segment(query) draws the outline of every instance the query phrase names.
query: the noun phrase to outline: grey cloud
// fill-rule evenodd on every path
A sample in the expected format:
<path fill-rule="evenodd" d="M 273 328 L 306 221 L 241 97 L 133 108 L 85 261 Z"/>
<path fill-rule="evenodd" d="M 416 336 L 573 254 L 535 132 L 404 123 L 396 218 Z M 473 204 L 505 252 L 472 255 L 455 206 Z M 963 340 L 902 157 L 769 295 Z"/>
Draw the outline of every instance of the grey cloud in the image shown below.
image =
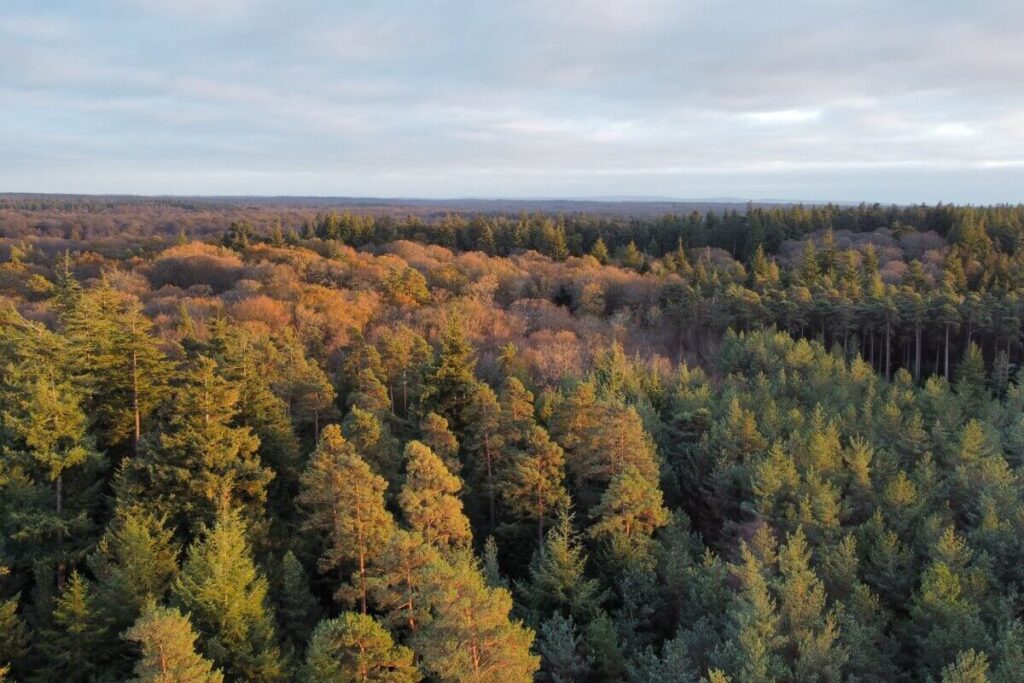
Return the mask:
<path fill-rule="evenodd" d="M 214 3 L 162 0 L 51 3 L 45 12 L 26 0 L 14 0 L 0 22 L 0 125 L 8 138 L 1 141 L 0 189 L 6 190 L 427 195 L 725 195 L 914 201 L 1021 200 L 1020 164 L 1024 157 L 1024 12 L 1017 2 L 811 2 L 524 0 L 504 3 L 236 0 Z"/>

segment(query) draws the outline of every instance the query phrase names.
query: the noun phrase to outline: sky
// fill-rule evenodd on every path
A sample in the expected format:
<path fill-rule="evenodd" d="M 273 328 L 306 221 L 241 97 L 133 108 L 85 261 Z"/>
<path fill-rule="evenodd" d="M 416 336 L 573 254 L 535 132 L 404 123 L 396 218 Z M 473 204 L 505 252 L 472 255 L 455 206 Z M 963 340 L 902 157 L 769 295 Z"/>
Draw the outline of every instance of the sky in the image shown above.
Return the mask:
<path fill-rule="evenodd" d="M 1024 202 L 1024 4 L 1018 0 L 772 0 L 492 0 L 464 1 L 404 0 L 4 0 L 0 18 L 0 192 L 416 197 L 587 198 L 628 197 L 987 203 Z"/>

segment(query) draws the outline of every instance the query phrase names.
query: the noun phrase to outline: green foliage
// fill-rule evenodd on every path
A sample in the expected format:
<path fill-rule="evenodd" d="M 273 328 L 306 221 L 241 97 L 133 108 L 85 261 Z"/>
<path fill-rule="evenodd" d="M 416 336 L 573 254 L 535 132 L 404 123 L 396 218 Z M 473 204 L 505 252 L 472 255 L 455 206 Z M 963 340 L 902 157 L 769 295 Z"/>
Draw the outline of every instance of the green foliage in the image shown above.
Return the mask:
<path fill-rule="evenodd" d="M 411 441 L 405 447 L 406 469 L 405 482 L 398 497 L 398 502 L 410 527 L 417 532 L 429 543 L 443 550 L 468 546 L 472 539 L 468 520 L 463 513 L 461 500 L 457 496 L 462 487 L 461 481 L 447 469 L 444 463 L 428 446 L 418 441 Z"/>
<path fill-rule="evenodd" d="M 339 588 L 338 597 L 347 601 L 356 599 L 366 613 L 370 565 L 378 558 L 395 522 L 384 505 L 385 480 L 373 472 L 345 439 L 336 425 L 330 425 L 322 431 L 317 448 L 301 478 L 301 491 L 297 502 L 306 512 L 303 528 L 316 534 L 322 549 L 319 565 L 322 572 L 355 568 L 353 589 Z"/>
<path fill-rule="evenodd" d="M 213 670 L 212 663 L 195 652 L 194 646 L 196 635 L 187 616 L 183 616 L 177 609 L 150 605 L 139 617 L 133 626 L 124 633 L 124 638 L 138 645 L 140 655 L 134 669 L 135 678 L 130 679 L 131 683 L 221 683 L 224 677 L 220 671 Z"/>
<path fill-rule="evenodd" d="M 245 524 L 237 511 L 225 510 L 220 513 L 212 527 L 203 529 L 200 538 L 189 547 L 186 559 L 172 586 L 173 600 L 190 617 L 200 634 L 202 652 L 230 678 L 251 681 L 277 681 L 283 677 L 283 664 L 277 644 L 273 616 L 267 602 L 268 582 L 254 563 L 246 534 Z"/>
<path fill-rule="evenodd" d="M 426 569 L 425 590 L 431 609 L 431 620 L 415 633 L 411 643 L 429 673 L 441 681 L 470 681 L 484 683 L 519 682 L 529 680 L 539 667 L 540 657 L 530 654 L 535 633 L 508 617 L 512 607 L 512 596 L 507 590 L 487 586 L 474 560 L 465 555 L 456 555 L 451 562 L 439 561 L 433 563 Z"/>
<path fill-rule="evenodd" d="M 320 622 L 313 633 L 307 654 L 304 679 L 310 683 L 345 683 L 359 681 L 386 683 L 415 683 L 422 678 L 413 661 L 413 653 L 409 648 L 395 645 L 389 632 L 370 616 L 347 612 L 336 618 Z"/>

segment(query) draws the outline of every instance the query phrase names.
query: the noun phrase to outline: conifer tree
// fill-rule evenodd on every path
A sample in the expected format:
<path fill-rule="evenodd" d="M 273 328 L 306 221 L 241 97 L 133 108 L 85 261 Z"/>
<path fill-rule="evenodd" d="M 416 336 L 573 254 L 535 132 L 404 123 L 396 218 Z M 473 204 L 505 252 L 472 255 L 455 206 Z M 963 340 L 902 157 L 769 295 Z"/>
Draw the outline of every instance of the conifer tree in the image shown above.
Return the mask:
<path fill-rule="evenodd" d="M 201 355 L 187 370 L 184 382 L 176 392 L 166 424 L 152 444 L 147 443 L 141 455 L 126 462 L 121 499 L 146 507 L 153 515 L 165 517 L 181 530 L 194 530 L 198 523 L 211 523 L 226 498 L 240 509 L 249 523 L 255 525 L 263 522 L 267 487 L 274 474 L 261 464 L 257 455 L 259 441 L 248 428 L 233 426 L 239 411 L 237 389 L 216 373 L 216 362 Z"/>
<path fill-rule="evenodd" d="M 839 634 L 835 613 L 826 613 L 824 585 L 809 566 L 810 554 L 802 529 L 798 529 L 780 550 L 778 559 L 781 579 L 778 591 L 779 597 L 780 635 L 787 639 L 787 647 L 795 676 L 802 681 L 817 676 L 825 680 L 840 680 L 840 674 L 846 655 L 837 645 Z"/>
<path fill-rule="evenodd" d="M 380 414 L 362 409 L 357 405 L 353 405 L 341 424 L 342 433 L 368 465 L 376 472 L 381 475 L 391 484 L 397 486 L 402 454 L 398 440 L 394 437 L 386 423 L 382 420 Z"/>
<path fill-rule="evenodd" d="M 471 533 L 468 519 L 463 515 L 462 502 L 457 496 L 463 485 L 458 477 L 449 472 L 442 461 L 428 446 L 418 441 L 411 441 L 405 447 L 406 469 L 406 479 L 397 500 L 411 528 L 420 533 L 427 542 L 441 549 L 468 546 L 471 541 Z"/>
<path fill-rule="evenodd" d="M 123 631 L 135 623 L 146 605 L 164 598 L 178 569 L 178 549 L 172 539 L 172 534 L 159 519 L 139 509 L 122 509 L 118 511 L 87 563 L 96 581 L 96 608 L 106 640 L 103 646 L 108 650 L 106 659 L 112 662 L 118 676 L 125 677 L 130 669 L 129 659 L 120 638 Z"/>
<path fill-rule="evenodd" d="M 0 669 L 8 673 L 12 665 L 17 666 L 26 656 L 29 643 L 29 635 L 24 623 L 17 613 L 19 596 L 16 596 L 6 600 L 0 601 Z M 6 573 L 6 568 L 0 568 L 0 574 Z M 0 681 L 5 680 L 0 676 Z"/>
<path fill-rule="evenodd" d="M 124 638 L 139 645 L 140 655 L 134 669 L 135 676 L 129 683 L 222 683 L 224 677 L 220 671 L 214 670 L 211 662 L 195 652 L 194 646 L 196 635 L 187 616 L 183 616 L 177 609 L 150 605 L 139 617 L 133 626 L 124 633 Z"/>
<path fill-rule="evenodd" d="M 428 376 L 424 390 L 423 403 L 431 409 L 446 418 L 456 434 L 461 434 L 469 422 L 466 413 L 476 385 L 475 371 L 476 359 L 471 345 L 466 338 L 461 321 L 455 317 L 450 317 L 441 336 L 439 355 L 433 372 Z"/>
<path fill-rule="evenodd" d="M 46 564 L 55 572 L 57 588 L 62 588 L 68 563 L 79 558 L 94 539 L 95 527 L 90 516 L 104 464 L 87 429 L 88 419 L 83 409 L 81 392 L 60 371 L 55 358 L 46 357 L 61 342 L 13 313 L 0 315 L 0 347 L 10 365 L 0 369 L 0 447 L 4 456 L 4 476 L 0 480 L 6 491 L 0 504 L 4 510 L 5 535 L 24 545 L 25 556 L 21 562 Z M 35 348 L 36 343 L 51 348 Z"/>
<path fill-rule="evenodd" d="M 431 607 L 431 619 L 417 631 L 410 642 L 428 672 L 439 681 L 486 683 L 524 683 L 530 680 L 539 667 L 539 657 L 530 653 L 535 633 L 509 617 L 513 600 L 507 589 L 487 587 L 475 562 L 469 554 L 457 554 L 450 563 L 441 559 L 428 567 L 425 583 L 427 599 Z"/>
<path fill-rule="evenodd" d="M 352 682 L 415 683 L 422 678 L 413 661 L 413 652 L 409 648 L 394 644 L 391 634 L 369 615 L 347 612 L 336 618 L 320 622 L 313 633 L 307 654 L 304 679 L 310 683 L 347 683 Z"/>
<path fill-rule="evenodd" d="M 780 619 L 777 610 L 777 604 L 770 591 L 764 564 L 744 541 L 741 545 L 742 564 L 735 568 L 741 588 L 731 615 L 735 653 L 733 666 L 737 679 L 754 683 L 768 683 L 781 677 L 785 672 L 785 666 L 778 652 L 784 641 L 778 631 Z"/>
<path fill-rule="evenodd" d="M 289 550 L 284 555 L 280 564 L 278 583 L 279 587 L 275 593 L 276 611 L 281 627 L 282 636 L 286 638 L 298 649 L 304 647 L 320 615 L 320 607 L 310 589 L 308 576 L 305 570 L 293 552 Z"/>
<path fill-rule="evenodd" d="M 587 577 L 586 569 L 587 559 L 579 534 L 573 529 L 573 519 L 569 510 L 563 508 L 559 513 L 556 523 L 546 534 L 544 545 L 535 550 L 528 569 L 528 580 L 516 584 L 516 589 L 532 623 L 539 624 L 552 615 L 559 614 L 565 617 L 571 617 L 578 623 L 586 625 L 594 618 L 606 596 L 597 580 Z"/>
<path fill-rule="evenodd" d="M 373 472 L 345 439 L 336 425 L 328 425 L 322 432 L 318 446 L 301 478 L 301 491 L 297 502 L 307 512 L 303 528 L 317 534 L 323 547 L 319 565 L 322 572 L 338 569 L 340 578 L 346 568 L 355 565 L 354 590 L 350 592 L 341 587 L 338 596 L 344 599 L 356 598 L 363 613 L 367 612 L 367 596 L 369 588 L 370 566 L 379 555 L 394 526 L 394 521 L 384 504 L 385 480 Z"/>
<path fill-rule="evenodd" d="M 550 439 L 547 432 L 541 427 L 534 425 L 527 429 L 524 441 L 514 454 L 507 472 L 503 478 L 502 489 L 505 505 L 514 515 L 531 520 L 536 524 L 538 545 L 543 543 L 546 524 L 562 508 L 568 505 L 569 499 L 563 484 L 564 476 L 564 455 L 561 447 Z"/>
<path fill-rule="evenodd" d="M 152 334 L 152 323 L 144 314 L 138 301 L 113 289 L 104 276 L 97 288 L 86 291 L 62 317 L 62 333 L 78 352 L 71 357 L 70 369 L 85 389 L 100 437 L 100 445 L 106 448 L 128 442 L 137 450 L 143 429 L 143 423 L 166 396 L 170 365 Z"/>
<path fill-rule="evenodd" d="M 651 536 L 655 530 L 666 525 L 669 520 L 669 513 L 663 506 L 662 493 L 657 485 L 641 474 L 639 470 L 631 466 L 613 479 L 598 504 L 591 512 L 591 517 L 594 521 L 589 530 L 590 536 L 607 541 L 615 558 L 626 563 L 643 563 L 652 560 Z"/>
<path fill-rule="evenodd" d="M 100 663 L 106 655 L 103 649 L 103 630 L 97 611 L 95 591 L 86 578 L 77 572 L 72 572 L 57 600 L 50 624 L 43 629 L 39 639 L 38 646 L 43 656 L 43 665 L 37 673 L 39 680 L 90 681 L 97 675 Z"/>
<path fill-rule="evenodd" d="M 987 656 L 983 653 L 972 649 L 958 652 L 955 662 L 943 668 L 941 683 L 988 683 L 989 679 L 988 675 L 989 665 Z"/>
<path fill-rule="evenodd" d="M 172 585 L 172 592 L 175 603 L 190 616 L 200 634 L 203 652 L 232 679 L 251 681 L 278 681 L 283 677 L 283 664 L 277 644 L 273 617 L 267 601 L 268 582 L 255 566 L 246 534 L 246 526 L 240 514 L 234 510 L 222 510 L 211 528 L 202 528 L 200 537 L 189 547 L 186 560 Z"/>
<path fill-rule="evenodd" d="M 423 596 L 427 568 L 440 558 L 438 550 L 426 542 L 418 532 L 396 529 L 389 539 L 371 583 L 373 601 L 385 624 L 392 627 L 401 627 L 412 633 L 429 617 L 429 606 Z"/>
<path fill-rule="evenodd" d="M 599 237 L 592 247 L 590 253 L 600 264 L 605 265 L 609 262 L 610 258 L 609 250 L 601 237 Z"/>
<path fill-rule="evenodd" d="M 565 683 L 585 679 L 590 670 L 590 658 L 585 654 L 583 640 L 577 630 L 571 617 L 565 618 L 556 614 L 542 624 L 538 634 L 538 650 L 541 656 L 542 666 L 541 674 L 542 679 L 554 683 Z"/>
<path fill-rule="evenodd" d="M 467 454 L 468 471 L 467 476 L 473 485 L 474 490 L 482 492 L 486 499 L 486 516 L 491 528 L 495 526 L 497 519 L 498 476 L 506 459 L 505 445 L 499 429 L 501 422 L 501 407 L 493 390 L 485 383 L 478 383 L 474 388 L 466 413 L 467 423 L 463 446 Z"/>
<path fill-rule="evenodd" d="M 461 464 L 458 458 L 459 446 L 457 438 L 449 429 L 448 421 L 436 413 L 430 412 L 422 419 L 419 426 L 422 442 L 432 449 L 441 459 L 449 470 L 454 474 L 458 474 Z"/>

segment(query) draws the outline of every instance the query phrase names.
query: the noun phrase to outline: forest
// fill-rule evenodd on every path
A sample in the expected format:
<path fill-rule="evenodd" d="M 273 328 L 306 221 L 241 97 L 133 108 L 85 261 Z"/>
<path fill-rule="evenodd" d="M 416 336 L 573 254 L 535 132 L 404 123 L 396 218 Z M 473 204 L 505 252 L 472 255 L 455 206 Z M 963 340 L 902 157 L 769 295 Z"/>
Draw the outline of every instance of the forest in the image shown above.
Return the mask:
<path fill-rule="evenodd" d="M 858 682 L 1013 683 L 1024 673 L 1024 206 L 753 205 L 664 214 L 322 206 L 173 199 L 4 197 L 0 197 L 0 680 L 24 682 L 543 682 L 768 683 Z"/>

